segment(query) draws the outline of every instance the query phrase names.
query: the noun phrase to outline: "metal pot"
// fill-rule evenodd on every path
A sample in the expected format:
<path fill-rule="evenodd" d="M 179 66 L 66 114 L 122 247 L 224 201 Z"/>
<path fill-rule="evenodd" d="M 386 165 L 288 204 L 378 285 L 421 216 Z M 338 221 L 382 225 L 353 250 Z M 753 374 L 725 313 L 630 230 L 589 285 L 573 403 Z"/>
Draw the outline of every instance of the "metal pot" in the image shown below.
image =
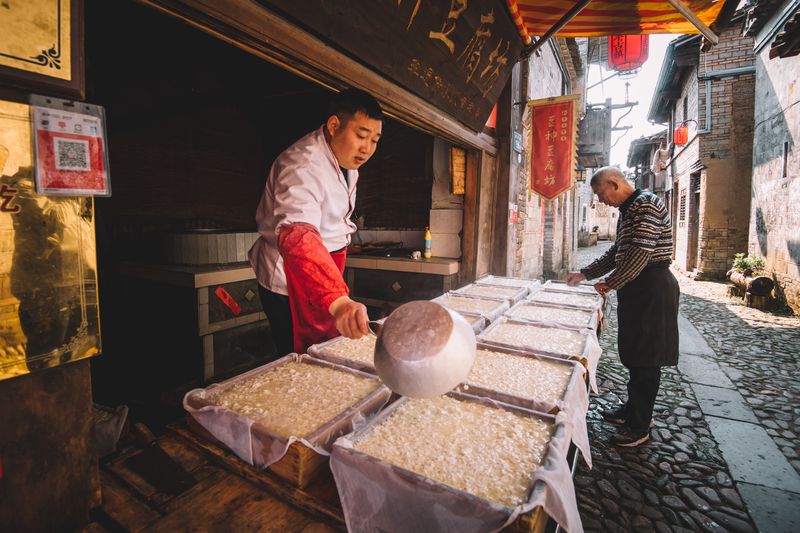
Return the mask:
<path fill-rule="evenodd" d="M 378 330 L 374 356 L 374 364 L 380 378 L 388 387 L 399 394 L 415 398 L 430 398 L 444 394 L 465 380 L 471 369 L 476 356 L 476 341 L 473 329 L 461 315 L 436 303 L 428 301 L 413 301 L 400 306 L 389 316 Z"/>

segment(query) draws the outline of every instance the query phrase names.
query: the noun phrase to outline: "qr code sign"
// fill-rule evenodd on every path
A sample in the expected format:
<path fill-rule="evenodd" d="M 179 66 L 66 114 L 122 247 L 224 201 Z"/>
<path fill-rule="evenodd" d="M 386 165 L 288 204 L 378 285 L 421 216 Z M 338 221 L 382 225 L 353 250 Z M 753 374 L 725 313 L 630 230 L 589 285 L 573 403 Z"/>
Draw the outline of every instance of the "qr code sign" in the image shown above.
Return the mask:
<path fill-rule="evenodd" d="M 78 171 L 87 171 L 91 170 L 89 144 L 88 140 L 73 139 L 69 139 L 54 137 L 54 144 L 55 166 L 57 170 Z"/>

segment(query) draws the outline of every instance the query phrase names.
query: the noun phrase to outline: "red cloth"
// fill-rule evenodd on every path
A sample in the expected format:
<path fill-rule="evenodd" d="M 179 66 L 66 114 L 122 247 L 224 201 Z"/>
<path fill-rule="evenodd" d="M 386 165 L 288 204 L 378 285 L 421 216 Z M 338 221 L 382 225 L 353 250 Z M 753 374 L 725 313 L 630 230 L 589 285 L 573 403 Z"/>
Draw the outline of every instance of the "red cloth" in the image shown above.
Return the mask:
<path fill-rule="evenodd" d="M 346 249 L 336 252 L 327 252 L 317 228 L 309 224 L 298 223 L 281 226 L 278 246 L 283 261 L 292 316 L 294 348 L 297 353 L 304 353 L 310 345 L 324 341 L 340 335 L 328 310 L 332 302 L 341 297 L 350 294 L 342 276 L 346 258 Z"/>

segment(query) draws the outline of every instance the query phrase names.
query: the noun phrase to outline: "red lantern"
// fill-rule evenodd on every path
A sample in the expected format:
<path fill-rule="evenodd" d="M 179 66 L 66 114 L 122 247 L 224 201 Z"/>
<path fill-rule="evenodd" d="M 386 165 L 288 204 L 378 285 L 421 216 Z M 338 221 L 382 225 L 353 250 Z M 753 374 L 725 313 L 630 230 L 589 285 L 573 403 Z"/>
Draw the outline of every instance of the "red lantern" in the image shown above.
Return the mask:
<path fill-rule="evenodd" d="M 679 146 L 685 145 L 688 141 L 688 127 L 685 125 L 683 125 L 678 127 L 674 130 L 674 134 L 673 139 L 675 145 L 681 145 Z"/>
<path fill-rule="evenodd" d="M 649 35 L 621 35 L 621 36 L 608 36 L 608 65 L 610 69 L 618 71 L 628 71 L 640 68 L 648 58 L 649 48 Z"/>

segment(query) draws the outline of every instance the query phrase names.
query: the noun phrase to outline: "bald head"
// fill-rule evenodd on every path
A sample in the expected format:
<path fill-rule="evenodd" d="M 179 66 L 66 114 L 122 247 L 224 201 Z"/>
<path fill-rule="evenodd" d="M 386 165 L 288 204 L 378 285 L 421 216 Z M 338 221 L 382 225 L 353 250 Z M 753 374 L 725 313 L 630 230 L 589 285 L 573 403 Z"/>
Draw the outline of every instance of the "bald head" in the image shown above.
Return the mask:
<path fill-rule="evenodd" d="M 620 169 L 613 167 L 603 167 L 596 171 L 593 175 L 590 182 L 592 189 L 602 203 L 615 207 L 619 207 L 635 190 Z"/>
<path fill-rule="evenodd" d="M 592 186 L 609 182 L 611 181 L 616 183 L 627 182 L 626 178 L 619 168 L 610 166 L 606 166 L 599 169 L 594 173 L 589 184 Z"/>

